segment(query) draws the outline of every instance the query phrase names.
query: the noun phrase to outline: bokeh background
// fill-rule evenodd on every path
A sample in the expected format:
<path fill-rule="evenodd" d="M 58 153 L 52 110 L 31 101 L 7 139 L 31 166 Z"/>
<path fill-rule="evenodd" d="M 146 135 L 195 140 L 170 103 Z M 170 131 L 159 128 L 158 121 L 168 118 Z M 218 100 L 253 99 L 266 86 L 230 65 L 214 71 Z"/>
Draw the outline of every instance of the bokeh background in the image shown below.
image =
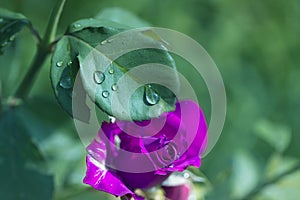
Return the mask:
<path fill-rule="evenodd" d="M 254 0 L 250 1 L 226 0 L 187 0 L 183 1 L 163 0 L 129 0 L 125 1 L 111 0 L 68 0 L 65 6 L 59 26 L 59 33 L 63 34 L 69 24 L 76 20 L 95 16 L 103 9 L 114 7 L 126 9 L 151 25 L 173 29 L 189 35 L 201 44 L 213 58 L 223 77 L 227 94 L 227 117 L 223 132 L 216 146 L 203 160 L 200 170 L 207 182 L 195 184 L 197 199 L 220 200 L 241 199 L 258 185 L 287 170 L 300 161 L 300 125 L 299 121 L 300 107 L 300 22 L 300 0 Z M 115 198 L 85 186 L 81 183 L 85 172 L 85 150 L 79 139 L 71 119 L 57 104 L 50 84 L 49 75 L 50 60 L 48 59 L 39 76 L 28 101 L 21 114 L 33 137 L 47 160 L 47 172 L 54 175 L 55 185 L 54 200 L 111 199 Z M 0 77 L 2 88 L 2 96 L 5 98 L 11 95 L 25 72 L 36 50 L 36 42 L 31 36 L 28 30 L 24 30 L 0 58 Z M 0 0 L 0 6 L 23 14 L 30 19 L 42 35 L 55 0 Z M 300 198 L 300 170 L 287 175 L 261 189 L 253 199 L 262 200 L 275 200 L 279 199 L 296 200 Z M 204 85 L 199 83 L 195 88 L 201 98 L 200 102 L 209 120 L 210 112 L 210 103 L 209 96 Z M 186 67 L 184 73 L 192 79 L 193 73 Z"/>

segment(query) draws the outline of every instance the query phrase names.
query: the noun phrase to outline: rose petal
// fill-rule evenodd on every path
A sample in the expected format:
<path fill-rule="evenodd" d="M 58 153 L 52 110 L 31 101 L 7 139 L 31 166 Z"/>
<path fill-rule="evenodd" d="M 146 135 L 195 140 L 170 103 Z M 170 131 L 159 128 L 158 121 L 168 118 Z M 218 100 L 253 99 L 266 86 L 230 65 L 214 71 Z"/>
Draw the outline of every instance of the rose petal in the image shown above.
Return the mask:
<path fill-rule="evenodd" d="M 159 118 L 141 122 L 118 121 L 115 123 L 103 123 L 98 135 L 98 141 L 95 140 L 88 149 L 90 155 L 87 158 L 88 171 L 85 182 L 100 190 L 108 192 L 117 196 L 121 196 L 125 194 L 134 196 L 133 190 L 137 188 L 148 188 L 159 184 L 167 178 L 173 171 L 183 171 L 189 166 L 199 167 L 201 162 L 199 155 L 205 151 L 207 140 L 207 127 L 204 115 L 200 107 L 194 102 L 190 100 L 186 100 L 176 104 L 176 110 L 172 112 L 166 113 Z M 121 142 L 118 147 L 115 143 L 115 137 L 118 136 Z M 152 171 L 147 171 L 147 166 L 152 166 Z M 146 171 L 140 172 L 139 169 L 145 169 Z M 126 169 L 132 169 L 132 171 L 126 171 Z M 114 187 L 110 187 L 111 182 Z"/>
<path fill-rule="evenodd" d="M 90 146 L 88 148 L 90 154 L 88 155 L 86 160 L 87 164 L 87 168 L 86 175 L 83 182 L 90 185 L 96 189 L 99 190 L 115 195 L 115 196 L 134 195 L 134 193 L 126 187 L 126 186 L 118 177 L 108 170 L 107 170 L 105 166 L 102 162 L 104 162 L 106 158 L 106 155 L 103 148 L 105 145 L 101 142 L 94 140 Z M 92 157 L 93 154 L 96 158 Z"/>

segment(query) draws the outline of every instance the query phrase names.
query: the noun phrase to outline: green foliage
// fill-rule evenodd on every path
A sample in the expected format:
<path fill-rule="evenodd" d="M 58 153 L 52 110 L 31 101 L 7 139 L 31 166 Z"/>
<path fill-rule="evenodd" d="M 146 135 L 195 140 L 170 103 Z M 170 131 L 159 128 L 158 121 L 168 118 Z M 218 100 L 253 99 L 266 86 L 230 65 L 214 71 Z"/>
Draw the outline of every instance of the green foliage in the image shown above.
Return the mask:
<path fill-rule="evenodd" d="M 0 121 L 0 174 L 1 178 L 0 183 L 0 191 L 3 199 L 12 200 L 18 199 L 31 200 L 41 200 L 39 199 L 51 200 L 53 191 L 53 182 L 52 177 L 41 172 L 41 163 L 44 161 L 42 156 L 37 148 L 32 141 L 28 132 L 24 126 L 24 124 L 29 122 L 22 122 L 16 115 L 17 110 L 9 110 L 2 114 Z"/>
<path fill-rule="evenodd" d="M 83 82 L 79 84 L 80 89 L 84 88 L 87 93 L 103 111 L 120 119 L 129 120 L 144 120 L 153 117 L 157 117 L 163 113 L 174 109 L 175 99 L 175 95 L 166 88 L 155 84 L 145 85 L 143 81 L 129 74 L 130 80 L 126 82 L 126 86 L 122 85 L 123 90 L 129 91 L 123 91 L 122 96 L 131 97 L 129 102 L 130 116 L 124 114 L 124 108 L 116 109 L 117 112 L 113 112 L 111 103 L 112 101 L 112 93 L 119 93 L 118 89 L 122 87 L 118 85 L 119 79 L 125 75 L 130 70 L 140 65 L 149 63 L 159 63 L 175 68 L 175 64 L 172 58 L 166 51 L 157 49 L 142 49 L 129 52 L 112 61 L 111 66 L 105 66 L 106 53 L 111 56 L 118 49 L 124 49 L 133 42 L 148 46 L 155 44 L 159 47 L 162 43 L 146 35 L 143 32 L 137 33 L 133 31 L 126 42 L 113 45 L 108 45 L 114 42 L 110 37 L 127 29 L 127 27 L 116 23 L 105 20 L 91 19 L 76 21 L 71 25 L 66 33 L 57 44 L 52 58 L 51 71 L 52 84 L 58 100 L 62 106 L 68 113 L 72 115 L 72 95 L 82 95 L 78 88 L 73 88 L 79 69 L 80 73 L 79 79 Z M 135 91 L 130 91 L 129 88 L 135 87 L 135 85 L 143 85 Z M 159 107 L 151 112 L 150 111 L 153 105 Z M 174 74 L 174 80 L 176 80 L 175 72 Z M 85 99 L 84 93 L 82 98 Z M 127 104 L 121 102 L 122 105 Z M 71 93 L 74 89 L 74 94 Z"/>
<path fill-rule="evenodd" d="M 258 122 L 255 128 L 255 130 L 257 134 L 260 138 L 264 140 L 268 143 L 273 147 L 279 152 L 283 152 L 288 146 L 290 144 L 291 136 L 291 132 L 288 127 L 287 127 L 283 125 L 272 123 L 268 121 L 263 120 L 259 122 Z"/>
<path fill-rule="evenodd" d="M 125 25 L 129 27 L 135 28 L 144 27 L 150 27 L 150 24 L 147 22 L 136 16 L 132 13 L 126 10 L 122 9 L 118 7 L 113 7 L 111 8 L 106 8 L 96 15 L 95 18 L 100 19 L 108 19 L 114 22 Z"/>
<path fill-rule="evenodd" d="M 144 26 L 144 19 L 154 26 L 171 28 L 187 34 L 204 46 L 217 64 L 224 79 L 228 98 L 228 112 L 225 126 L 219 141 L 211 153 L 202 160 L 201 170 L 207 177 L 206 184 L 196 184 L 196 194 L 205 194 L 205 199 L 212 200 L 241 198 L 255 186 L 287 170 L 299 161 L 300 151 L 299 101 L 300 97 L 299 42 L 299 0 L 285 1 L 277 0 L 255 1 L 206 1 L 202 0 L 172 1 L 149 0 L 137 1 L 121 1 L 117 2 L 92 0 L 85 4 L 78 0 L 67 2 L 59 28 L 59 33 L 64 33 L 68 24 L 76 19 L 95 15 L 103 7 L 104 11 L 99 13 L 96 18 L 106 19 L 132 27 Z M 48 98 L 52 91 L 51 85 L 47 82 L 49 69 L 45 66 L 31 96 L 43 96 L 43 100 L 28 101 L 18 114 L 22 120 L 28 122 L 23 125 L 16 123 L 13 127 L 26 127 L 26 134 L 33 136 L 29 139 L 22 134 L 17 138 L 26 139 L 22 142 L 18 141 L 17 149 L 28 149 L 29 152 L 36 151 L 31 141 L 37 141 L 55 178 L 55 200 L 88 199 L 94 200 L 111 197 L 87 188 L 81 184 L 74 186 L 75 183 L 81 182 L 85 172 L 84 157 L 81 153 L 79 139 L 74 135 L 75 131 L 67 117 L 55 104 L 54 98 Z M 0 83 L 3 87 L 3 94 L 0 99 L 5 102 L 22 75 L 16 68 L 27 69 L 23 66 L 30 62 L 32 49 L 37 45 L 25 34 L 8 47 L 0 59 Z M 261 190 L 254 198 L 258 200 L 299 199 L 299 172 L 289 175 Z M 48 19 L 49 8 L 53 7 L 53 1 L 45 1 L 41 4 L 34 4 L 24 1 L 3 1 L 3 6 L 23 13 L 30 18 L 39 30 L 43 30 Z M 1 137 L 0 160 L 1 171 L 0 194 L 20 195 L 20 189 L 8 188 L 7 181 L 11 180 L 5 172 L 13 172 L 8 165 L 3 165 L 3 158 L 20 163 L 36 159 L 27 154 L 21 160 L 15 161 L 4 153 L 4 147 L 11 146 L 1 139 L 14 138 L 9 135 L 4 136 L 3 127 L 7 114 L 2 113 L 0 133 Z M 208 117 L 210 109 L 209 96 L 203 83 L 186 64 L 176 61 L 177 69 L 189 79 L 195 87 L 201 105 Z M 39 194 L 40 190 L 31 191 L 33 187 L 47 189 L 48 183 L 36 185 L 30 188 L 31 181 L 43 175 L 38 172 L 22 168 L 23 163 L 18 170 L 35 174 L 30 177 L 23 174 L 22 184 L 30 192 Z M 60 102 L 65 109 L 71 111 L 70 90 L 55 92 L 66 97 L 58 97 Z M 62 57 L 57 59 L 64 59 L 62 69 L 65 68 L 69 57 L 67 49 L 61 49 Z M 89 32 L 81 27 L 70 27 L 70 34 Z M 78 55 L 72 55 L 74 59 L 74 73 L 79 69 Z M 68 42 L 64 35 L 57 45 L 65 47 Z M 57 80 L 52 79 L 57 85 L 63 71 L 57 71 Z M 11 36 L 0 34 L 1 41 L 5 35 L 5 42 Z M 21 157 L 18 152 L 9 150 L 9 155 L 13 153 Z M 12 73 L 8 74 L 8 68 L 14 68 Z M 52 62 L 52 73 L 56 63 Z M 108 8 L 116 5 L 122 8 Z M 139 16 L 135 18 L 129 11 Z M 69 76 L 69 71 L 64 72 Z"/>
<path fill-rule="evenodd" d="M 14 40 L 15 36 L 18 32 L 22 30 L 22 28 L 30 23 L 27 18 L 20 14 L 14 13 L 10 11 L 0 8 L 0 54 L 2 54 L 3 48 L 8 45 L 8 44 Z"/>

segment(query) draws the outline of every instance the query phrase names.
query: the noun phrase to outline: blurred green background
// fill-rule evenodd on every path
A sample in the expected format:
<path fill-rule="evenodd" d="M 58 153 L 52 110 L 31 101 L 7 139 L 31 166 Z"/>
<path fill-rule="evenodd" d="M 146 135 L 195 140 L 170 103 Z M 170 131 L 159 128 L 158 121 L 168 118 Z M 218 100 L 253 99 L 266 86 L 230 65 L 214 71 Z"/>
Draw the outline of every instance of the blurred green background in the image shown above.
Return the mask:
<path fill-rule="evenodd" d="M 217 144 L 211 153 L 203 159 L 201 170 L 207 179 L 207 183 L 196 184 L 197 199 L 220 200 L 241 199 L 257 185 L 290 168 L 298 162 L 300 157 L 300 125 L 299 121 L 300 107 L 300 40 L 300 0 L 255 0 L 249 1 L 227 0 L 187 0 L 183 1 L 159 0 L 120 1 L 114 0 L 68 0 L 65 6 L 59 26 L 59 33 L 63 34 L 69 24 L 78 19 L 92 17 L 104 8 L 113 7 L 120 7 L 133 13 L 153 26 L 173 29 L 186 34 L 198 41 L 207 51 L 215 61 L 223 77 L 227 94 L 227 117 L 223 132 Z M 47 171 L 55 176 L 55 200 L 107 199 L 112 197 L 93 190 L 81 184 L 85 171 L 85 151 L 76 133 L 72 120 L 64 113 L 56 102 L 49 80 L 49 58 L 40 74 L 31 94 L 31 98 L 23 109 L 21 117 L 31 122 L 28 126 L 31 134 L 48 161 Z M 8 97 L 16 87 L 27 68 L 36 49 L 35 41 L 26 29 L 0 58 L 0 76 L 3 97 Z M 23 14 L 30 19 L 39 31 L 43 33 L 55 0 L 1 0 L 0 6 Z M 258 200 L 275 200 L 279 199 L 296 200 L 300 198 L 300 171 L 296 171 L 262 189 L 254 198 Z M 201 104 L 209 119 L 210 101 L 206 88 L 198 87 Z M 192 72 L 186 71 L 187 75 L 192 76 Z"/>

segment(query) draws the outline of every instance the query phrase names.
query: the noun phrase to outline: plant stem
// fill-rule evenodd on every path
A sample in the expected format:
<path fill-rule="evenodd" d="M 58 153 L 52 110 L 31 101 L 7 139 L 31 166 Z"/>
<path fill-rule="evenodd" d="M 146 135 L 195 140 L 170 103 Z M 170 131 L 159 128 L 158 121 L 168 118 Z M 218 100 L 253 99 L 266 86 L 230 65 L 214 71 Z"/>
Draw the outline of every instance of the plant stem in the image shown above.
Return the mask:
<path fill-rule="evenodd" d="M 52 11 L 48 25 L 44 36 L 40 43 L 39 43 L 37 51 L 33 61 L 29 69 L 18 88 L 17 89 L 14 96 L 17 98 L 25 99 L 29 93 L 31 88 L 32 88 L 33 84 L 36 79 L 37 75 L 51 51 L 51 43 L 54 41 L 56 33 L 59 20 L 66 0 L 58 0 L 58 1 Z"/>
<path fill-rule="evenodd" d="M 36 29 L 34 27 L 31 22 L 28 24 L 28 28 L 29 28 L 31 32 L 38 41 L 40 44 L 42 40 L 42 39 L 40 35 Z"/>
<path fill-rule="evenodd" d="M 299 170 L 300 170 L 300 163 L 298 163 L 298 164 L 284 172 L 266 181 L 261 184 L 260 184 L 247 194 L 245 197 L 241 198 L 241 200 L 248 200 L 253 198 L 254 197 L 266 187 L 277 182 L 286 176 L 291 174 Z"/>

